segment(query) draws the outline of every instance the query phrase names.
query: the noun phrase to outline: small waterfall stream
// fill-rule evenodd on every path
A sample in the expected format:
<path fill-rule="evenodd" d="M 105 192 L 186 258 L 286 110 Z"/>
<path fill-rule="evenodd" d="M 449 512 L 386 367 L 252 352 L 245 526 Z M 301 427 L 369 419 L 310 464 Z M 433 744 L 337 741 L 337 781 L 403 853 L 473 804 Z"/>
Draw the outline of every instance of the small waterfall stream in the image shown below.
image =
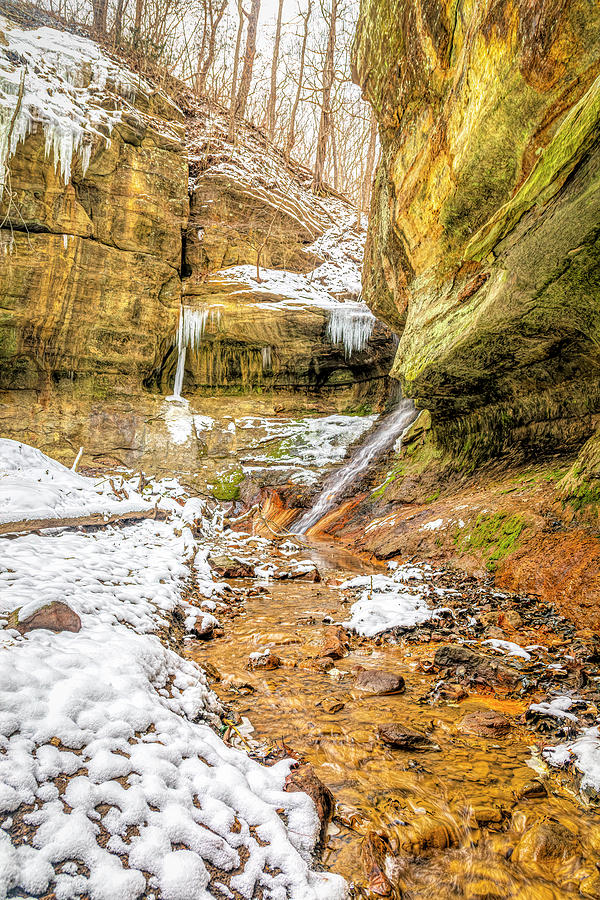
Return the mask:
<path fill-rule="evenodd" d="M 377 456 L 393 445 L 415 419 L 418 413 L 412 400 L 403 399 L 395 411 L 386 417 L 352 456 L 348 462 L 328 477 L 321 492 L 317 497 L 312 508 L 305 513 L 290 529 L 297 534 L 303 534 L 311 528 L 330 510 L 345 491 Z"/>

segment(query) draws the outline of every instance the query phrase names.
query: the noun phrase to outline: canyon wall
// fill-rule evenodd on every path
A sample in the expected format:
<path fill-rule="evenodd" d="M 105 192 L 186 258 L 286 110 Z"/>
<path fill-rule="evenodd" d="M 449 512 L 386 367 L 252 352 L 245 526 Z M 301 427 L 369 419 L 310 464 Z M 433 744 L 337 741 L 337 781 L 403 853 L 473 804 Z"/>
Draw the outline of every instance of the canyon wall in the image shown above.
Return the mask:
<path fill-rule="evenodd" d="M 513 454 L 577 449 L 594 431 L 600 409 L 599 353 L 600 315 L 600 6 L 593 0 L 362 0 L 353 53 L 354 76 L 374 109 L 380 128 L 382 155 L 376 180 L 366 257 L 364 295 L 371 308 L 401 336 L 393 372 L 401 380 L 406 393 L 430 412 L 437 442 L 470 463 L 508 450 Z"/>
<path fill-rule="evenodd" d="M 373 320 L 371 340 L 352 350 L 328 331 L 332 309 L 350 312 L 358 297 L 364 229 L 347 203 L 317 199 L 309 190 L 310 173 L 287 164 L 258 132 L 242 124 L 235 147 L 227 139 L 227 119 L 204 107 L 184 86 L 172 83 L 172 97 L 85 36 L 6 16 L 0 21 L 0 432 L 32 444 L 69 463 L 83 444 L 86 462 L 196 472 L 208 451 L 205 430 L 200 433 L 193 423 L 204 413 L 205 395 L 226 394 L 222 412 L 235 415 L 243 394 L 270 392 L 267 414 L 281 404 L 293 415 L 311 393 L 311 411 L 327 414 L 385 399 L 395 340 L 387 327 Z M 164 399 L 173 392 L 178 353 L 176 340 L 182 307 L 206 319 L 206 327 L 184 359 L 183 392 L 190 405 L 178 409 Z M 349 290 L 342 277 L 348 253 L 353 255 Z M 346 250 L 329 246 L 332 227 Z M 326 262 L 326 279 L 320 282 L 317 270 Z"/>

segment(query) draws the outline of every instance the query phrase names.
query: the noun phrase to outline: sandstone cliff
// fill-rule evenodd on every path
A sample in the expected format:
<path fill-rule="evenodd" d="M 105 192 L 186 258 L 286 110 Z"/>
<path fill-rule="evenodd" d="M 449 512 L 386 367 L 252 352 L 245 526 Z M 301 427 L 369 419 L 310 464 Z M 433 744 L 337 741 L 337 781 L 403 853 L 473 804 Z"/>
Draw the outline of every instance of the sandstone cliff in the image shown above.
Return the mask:
<path fill-rule="evenodd" d="M 420 406 L 429 409 L 438 441 L 470 462 L 504 450 L 574 449 L 593 431 L 600 408 L 599 355 L 600 301 L 598 224 L 600 213 L 600 7 L 592 0 L 488 0 L 440 2 L 436 0 L 362 0 L 354 53 L 354 72 L 380 123 L 382 157 L 376 183 L 366 260 L 365 296 L 371 308 L 401 335 L 394 371 Z"/>

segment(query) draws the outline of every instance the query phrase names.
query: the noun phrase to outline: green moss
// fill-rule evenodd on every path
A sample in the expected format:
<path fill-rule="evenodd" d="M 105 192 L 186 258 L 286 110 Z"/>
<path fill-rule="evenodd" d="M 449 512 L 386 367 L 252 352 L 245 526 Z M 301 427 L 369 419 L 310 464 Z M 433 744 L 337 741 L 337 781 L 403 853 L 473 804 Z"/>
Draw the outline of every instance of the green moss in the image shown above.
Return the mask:
<path fill-rule="evenodd" d="M 348 416 L 365 417 L 373 414 L 373 408 L 371 404 L 366 401 L 356 405 L 349 405 L 344 409 L 342 414 Z"/>
<path fill-rule="evenodd" d="M 230 472 L 220 474 L 216 480 L 211 485 L 212 492 L 215 499 L 223 501 L 235 500 L 239 498 L 240 486 L 245 477 L 240 467 Z"/>
<path fill-rule="evenodd" d="M 464 254 L 465 259 L 482 260 L 501 239 L 513 229 L 523 215 L 535 204 L 542 205 L 548 202 L 559 190 L 597 138 L 598 125 L 600 121 L 600 75 L 584 96 L 573 108 L 564 119 L 549 145 L 544 150 L 532 172 L 518 191 L 470 241 Z"/>
<path fill-rule="evenodd" d="M 574 483 L 566 502 L 574 509 L 578 511 L 596 504 L 600 503 L 600 480 L 581 477 Z M 575 470 L 573 474 L 575 477 Z"/>
<path fill-rule="evenodd" d="M 438 499 L 439 495 L 440 495 L 441 489 L 437 488 L 430 496 L 426 498 L 424 502 L 427 504 L 431 503 Z"/>
<path fill-rule="evenodd" d="M 454 536 L 455 544 L 460 551 L 481 550 L 488 569 L 493 572 L 497 568 L 498 562 L 516 549 L 519 544 L 522 533 L 526 527 L 526 523 L 521 516 L 515 515 L 509 517 L 506 513 L 485 514 L 481 513 L 477 518 L 471 531 L 467 533 L 463 530 L 457 529 Z"/>

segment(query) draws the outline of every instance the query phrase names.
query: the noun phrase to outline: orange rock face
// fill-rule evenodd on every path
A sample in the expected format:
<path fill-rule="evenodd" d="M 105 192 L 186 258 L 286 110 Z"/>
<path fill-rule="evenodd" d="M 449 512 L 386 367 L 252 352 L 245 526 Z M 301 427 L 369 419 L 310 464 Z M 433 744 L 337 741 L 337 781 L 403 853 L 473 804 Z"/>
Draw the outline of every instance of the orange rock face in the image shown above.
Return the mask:
<path fill-rule="evenodd" d="M 555 604 L 558 610 L 581 626 L 588 626 L 600 632 L 600 540 L 584 531 L 578 530 L 569 533 L 537 535 L 504 561 L 498 571 L 496 581 L 500 589 L 534 595 Z"/>

